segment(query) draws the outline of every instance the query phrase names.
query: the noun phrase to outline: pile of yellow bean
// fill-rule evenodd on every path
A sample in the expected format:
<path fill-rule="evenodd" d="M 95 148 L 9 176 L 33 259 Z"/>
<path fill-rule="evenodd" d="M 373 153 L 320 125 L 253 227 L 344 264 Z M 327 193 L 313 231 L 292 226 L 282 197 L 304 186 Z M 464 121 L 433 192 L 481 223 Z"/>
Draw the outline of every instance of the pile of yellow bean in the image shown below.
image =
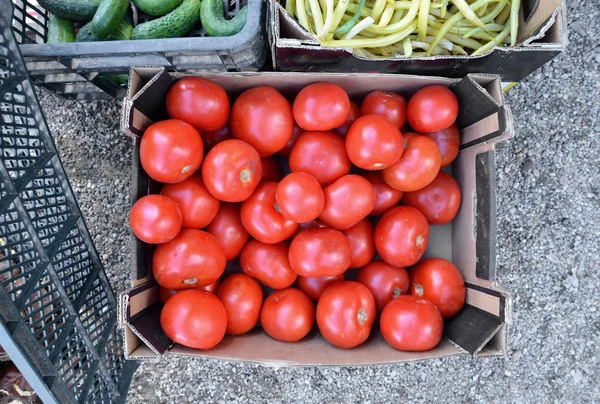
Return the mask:
<path fill-rule="evenodd" d="M 323 48 L 352 48 L 355 54 L 370 58 L 387 58 L 401 56 L 474 55 L 482 54 L 497 46 L 507 45 L 516 46 L 518 31 L 520 0 L 442 0 L 438 2 L 427 0 L 396 1 L 392 0 L 286 0 L 285 7 L 287 12 L 305 28 L 319 39 Z"/>

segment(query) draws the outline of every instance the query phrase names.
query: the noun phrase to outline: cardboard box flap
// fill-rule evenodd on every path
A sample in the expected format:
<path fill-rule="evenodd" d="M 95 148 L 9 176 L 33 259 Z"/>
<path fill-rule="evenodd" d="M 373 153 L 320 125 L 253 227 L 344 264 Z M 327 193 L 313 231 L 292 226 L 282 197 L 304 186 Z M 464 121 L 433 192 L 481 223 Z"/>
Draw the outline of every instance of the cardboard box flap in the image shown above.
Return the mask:
<path fill-rule="evenodd" d="M 542 38 L 552 25 L 557 23 L 560 30 L 564 31 L 566 19 L 563 0 L 522 0 L 522 5 L 519 20 L 518 42 L 523 42 L 524 46 Z"/>
<path fill-rule="evenodd" d="M 468 75 L 457 83 L 451 86 L 452 89 L 460 100 L 463 100 L 460 105 L 459 114 L 456 123 L 460 130 L 465 128 L 497 112 L 502 104 L 497 100 L 481 85 L 475 81 L 475 75 Z M 479 75 L 480 80 L 487 76 Z M 488 79 L 493 80 L 493 77 L 488 77 Z"/>
<path fill-rule="evenodd" d="M 461 348 L 474 355 L 481 351 L 500 329 L 503 325 L 502 321 L 498 318 L 485 311 L 473 306 L 466 304 L 464 308 L 455 316 L 445 321 L 444 335 L 450 340 Z"/>

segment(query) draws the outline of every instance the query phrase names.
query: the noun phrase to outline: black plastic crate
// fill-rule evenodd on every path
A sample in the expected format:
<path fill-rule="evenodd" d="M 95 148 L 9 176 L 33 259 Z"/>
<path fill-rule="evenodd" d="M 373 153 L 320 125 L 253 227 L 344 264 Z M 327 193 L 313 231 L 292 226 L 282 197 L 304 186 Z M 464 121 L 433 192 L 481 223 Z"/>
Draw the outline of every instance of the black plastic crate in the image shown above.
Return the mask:
<path fill-rule="evenodd" d="M 33 0 L 12 0 L 14 8 L 12 25 L 32 79 L 36 84 L 46 87 L 56 94 L 70 98 L 83 99 L 124 96 L 126 88 L 112 79 L 111 75 L 128 73 L 132 66 L 165 66 L 171 71 L 189 72 L 206 71 L 255 71 L 262 67 L 267 58 L 268 49 L 264 24 L 265 8 L 263 0 L 224 0 L 226 18 L 235 16 L 243 5 L 248 5 L 247 23 L 240 33 L 230 37 L 209 37 L 202 28 L 195 29 L 184 38 L 78 43 L 46 44 L 47 24 L 47 13 Z M 8 10 L 11 0 L 0 0 L 1 10 Z M 142 21 L 146 18 L 142 13 L 138 19 Z"/>
<path fill-rule="evenodd" d="M 11 14 L 1 12 L 0 17 L 0 172 L 0 343 L 44 402 L 72 403 L 77 402 L 123 402 L 137 363 L 124 360 L 121 331 L 117 326 L 117 303 L 89 234 L 42 114 L 11 28 Z"/>

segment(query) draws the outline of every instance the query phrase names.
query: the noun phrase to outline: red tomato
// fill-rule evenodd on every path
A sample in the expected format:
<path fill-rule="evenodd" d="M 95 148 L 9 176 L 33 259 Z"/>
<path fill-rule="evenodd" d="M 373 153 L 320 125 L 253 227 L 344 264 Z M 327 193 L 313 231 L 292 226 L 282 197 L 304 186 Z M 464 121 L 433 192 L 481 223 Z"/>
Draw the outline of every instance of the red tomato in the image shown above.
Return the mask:
<path fill-rule="evenodd" d="M 226 258 L 221 246 L 215 237 L 204 231 L 193 229 L 182 229 L 178 236 L 169 242 L 158 246 L 153 256 L 153 270 L 156 281 L 162 286 L 168 289 L 176 290 L 189 289 L 212 284 L 223 274 L 226 264 Z"/>
<path fill-rule="evenodd" d="M 407 121 L 406 114 L 407 102 L 405 98 L 393 92 L 373 91 L 366 96 L 363 101 L 361 107 L 361 115 L 376 114 L 386 117 L 395 127 L 402 128 Z"/>
<path fill-rule="evenodd" d="M 441 153 L 441 167 L 445 167 L 451 164 L 456 158 L 459 152 L 460 144 L 459 130 L 455 123 L 448 128 L 438 131 L 425 134 L 435 141 Z"/>
<path fill-rule="evenodd" d="M 407 146 L 401 158 L 391 166 L 382 171 L 382 176 L 385 182 L 394 188 L 398 190 L 406 192 L 415 191 L 424 187 L 433 181 L 440 169 L 441 157 L 439 150 L 435 142 L 430 138 L 418 135 L 413 137 L 408 141 Z"/>
<path fill-rule="evenodd" d="M 195 228 L 199 229 L 208 225 L 214 218 L 220 206 L 220 202 L 216 197 L 212 196 L 203 183 L 201 174 L 198 172 L 189 178 L 177 184 L 166 184 L 161 191 L 161 195 L 167 197 L 175 202 L 180 209 L 183 220 L 182 228 Z"/>
<path fill-rule="evenodd" d="M 187 122 L 195 127 L 200 131 L 207 131 L 212 132 L 220 130 L 227 122 L 230 110 L 230 104 L 229 99 L 224 89 L 217 84 L 207 80 L 197 77 L 188 77 L 178 81 L 169 89 L 166 99 L 166 106 L 168 114 L 171 118 L 180 119 Z"/>
<path fill-rule="evenodd" d="M 357 119 L 351 127 L 346 138 L 346 149 L 348 156 L 354 165 L 365 170 L 381 170 L 390 166 L 400 158 L 403 152 L 403 140 L 399 129 L 383 116 L 371 114 L 372 115 L 364 115 Z"/>
<path fill-rule="evenodd" d="M 411 295 L 422 297 L 432 302 L 438 309 L 444 319 L 450 318 L 456 315 L 462 308 L 465 302 L 466 290 L 463 278 L 457 267 L 451 262 L 442 258 L 431 258 L 423 261 L 416 265 L 410 272 L 411 285 L 410 290 Z"/>
<path fill-rule="evenodd" d="M 370 214 L 375 204 L 375 193 L 373 187 L 369 181 L 362 177 L 357 175 L 346 175 L 337 180 L 336 182 L 324 189 L 325 201 L 325 205 L 319 219 L 329 226 L 341 230 L 346 230 L 353 226 Z"/>
<path fill-rule="evenodd" d="M 243 248 L 240 258 L 240 265 L 244 273 L 249 276 L 256 279 L 263 284 L 273 289 L 283 289 L 292 285 L 298 276 L 291 268 L 288 256 L 289 252 L 289 242 L 283 242 L 276 244 L 265 244 L 256 240 L 252 240 Z"/>
<path fill-rule="evenodd" d="M 302 172 L 296 172 L 288 175 L 278 184 L 276 191 L 276 201 L 284 217 L 297 223 L 302 223 L 309 222 L 317 218 L 323 210 L 325 202 L 324 193 L 319 183 L 312 175 Z"/>
<path fill-rule="evenodd" d="M 224 337 L 227 326 L 227 317 L 225 309 L 220 300 L 213 293 L 196 289 L 182 291 L 171 297 L 163 307 L 160 317 L 161 326 L 166 335 L 175 342 L 191 348 L 202 349 L 210 349 L 217 345 Z"/>
<path fill-rule="evenodd" d="M 384 338 L 389 345 L 398 350 L 405 351 L 425 351 L 433 348 L 438 344 L 441 339 L 444 325 L 442 317 L 434 304 L 427 300 L 413 296 L 405 295 L 392 300 L 383 310 L 380 321 L 380 329 Z"/>
<path fill-rule="evenodd" d="M 350 114 L 345 123 L 341 126 L 333 130 L 341 136 L 345 137 L 353 123 L 361 116 L 360 108 L 355 102 L 351 101 Z"/>
<path fill-rule="evenodd" d="M 202 177 L 205 185 L 211 194 L 222 201 L 231 202 L 240 202 L 246 200 L 254 191 L 258 185 L 262 176 L 262 168 L 260 157 L 255 149 L 245 142 L 235 139 L 230 139 L 217 144 L 207 155 L 202 170 Z"/>
<path fill-rule="evenodd" d="M 296 123 L 303 129 L 309 131 L 326 131 L 340 127 L 347 121 L 350 113 L 350 101 L 348 96 L 344 89 L 337 85 L 331 83 L 321 82 L 308 85 L 301 90 L 296 97 L 293 104 L 293 113 Z"/>
<path fill-rule="evenodd" d="M 165 243 L 175 238 L 181 229 L 182 225 L 182 215 L 176 203 L 166 197 L 159 195 L 149 195 L 139 199 L 132 208 L 130 214 L 130 222 L 133 233 L 141 240 L 146 243 L 155 244 Z"/>
<path fill-rule="evenodd" d="M 262 173 L 261 181 L 273 181 L 277 182 L 281 180 L 282 176 L 279 168 L 275 160 L 271 157 L 266 157 L 262 158 L 261 157 Z"/>
<path fill-rule="evenodd" d="M 354 281 L 342 281 L 329 286 L 322 294 L 317 305 L 317 322 L 320 332 L 327 341 L 340 348 L 352 348 L 361 344 L 369 337 L 376 314 L 375 302 L 371 293 L 364 285 Z"/>
<path fill-rule="evenodd" d="M 297 285 L 298 289 L 305 293 L 306 295 L 314 301 L 318 301 L 323 292 L 331 285 L 344 280 L 344 274 L 340 274 L 332 276 L 312 277 L 305 277 L 299 276 L 297 279 Z"/>
<path fill-rule="evenodd" d="M 304 132 L 298 139 L 289 156 L 289 165 L 292 172 L 305 172 L 314 176 L 322 186 L 326 186 L 334 182 L 341 177 L 349 173 L 351 168 L 351 162 L 346 153 L 344 139 L 333 132 Z"/>
<path fill-rule="evenodd" d="M 342 233 L 336 230 L 328 228 L 318 228 L 303 231 L 294 237 L 290 246 L 289 253 L 289 261 L 292 269 L 299 275 L 305 277 L 310 277 L 333 276 L 342 274 L 349 268 L 352 258 L 352 253 L 350 244 L 346 236 Z"/>
<path fill-rule="evenodd" d="M 220 287 L 217 295 L 223 304 L 227 315 L 227 334 L 238 335 L 248 332 L 257 324 L 260 314 L 262 305 L 263 293 L 261 287 L 255 280 L 244 274 L 239 273 L 235 273 L 226 278 Z"/>
<path fill-rule="evenodd" d="M 383 179 L 380 172 L 367 172 L 362 176 L 372 184 L 375 194 L 375 202 L 374 207 L 369 216 L 377 216 L 381 215 L 390 209 L 396 206 L 403 196 L 403 192 L 395 189 L 388 185 Z"/>
<path fill-rule="evenodd" d="M 348 239 L 350 243 L 352 254 L 352 260 L 349 268 L 359 268 L 369 263 L 373 258 L 375 254 L 374 235 L 374 231 L 373 224 L 367 219 L 363 219 L 353 226 L 343 232 Z"/>
<path fill-rule="evenodd" d="M 429 226 L 426 219 L 421 212 L 414 208 L 409 206 L 400 206 L 392 209 L 385 213 L 379 221 L 375 229 L 375 242 L 376 250 L 384 261 L 391 265 L 399 267 L 404 267 L 412 265 L 419 261 L 427 247 L 429 235 Z"/>
<path fill-rule="evenodd" d="M 278 91 L 271 87 L 265 86 L 258 86 L 245 91 L 237 98 L 232 107 L 230 122 L 235 138 L 245 141 L 254 147 L 262 157 L 269 156 L 283 149 L 292 137 L 294 122 L 291 105 Z"/>
<path fill-rule="evenodd" d="M 430 224 L 435 225 L 442 225 L 451 222 L 457 214 L 461 204 L 461 191 L 459 186 L 452 176 L 442 171 L 440 171 L 436 178 L 427 186 L 417 191 L 404 193 L 403 202 L 406 205 L 415 207 L 424 215 Z"/>
<path fill-rule="evenodd" d="M 282 214 L 276 201 L 276 196 L 277 182 L 262 182 L 257 188 L 250 198 L 243 202 L 241 208 L 241 218 L 244 226 L 251 236 L 264 243 L 273 244 L 283 241 L 291 237 L 298 229 L 298 224 L 285 218 Z"/>
<path fill-rule="evenodd" d="M 381 260 L 370 262 L 359 271 L 357 281 L 366 286 L 371 292 L 375 300 L 378 314 L 381 313 L 384 308 L 392 299 L 402 295 L 406 295 L 409 289 L 409 276 L 406 269 L 392 266 Z"/>
<path fill-rule="evenodd" d="M 315 320 L 315 311 L 314 304 L 304 293 L 297 289 L 291 288 L 276 291 L 267 298 L 264 303 L 261 314 L 261 324 L 265 332 L 271 337 L 277 340 L 288 342 L 296 342 L 303 338 L 310 332 Z"/>
<path fill-rule="evenodd" d="M 454 93 L 446 87 L 439 85 L 434 85 L 422 88 L 418 91 L 410 98 L 407 108 L 407 115 L 410 126 L 419 133 L 426 133 L 438 131 L 448 128 L 455 122 L 458 116 L 459 108 L 458 101 Z"/>
<path fill-rule="evenodd" d="M 189 124 L 180 120 L 172 119 L 155 123 L 148 127 L 143 136 L 140 145 L 140 160 L 143 168 L 150 177 L 159 182 L 168 183 L 176 183 L 187 179 L 199 169 L 202 163 L 204 152 L 201 135 Z"/>
<path fill-rule="evenodd" d="M 207 226 L 205 230 L 214 236 L 220 243 L 224 251 L 227 260 L 231 260 L 239 256 L 243 248 L 248 241 L 249 235 L 242 223 L 240 212 L 240 205 L 222 202 L 220 206 L 219 210 L 211 223 Z"/>
<path fill-rule="evenodd" d="M 206 154 L 210 150 L 217 144 L 221 142 L 226 140 L 233 139 L 233 134 L 229 124 L 226 124 L 224 127 L 217 131 L 211 132 L 201 132 L 201 136 L 203 140 L 204 148 Z"/>
<path fill-rule="evenodd" d="M 180 291 L 167 289 L 159 285 L 159 297 L 162 303 L 164 304 L 174 295 Z M 214 294 L 216 294 L 220 285 L 220 281 L 218 280 L 211 284 L 194 289 L 204 290 Z"/>
<path fill-rule="evenodd" d="M 290 154 L 292 149 L 300 135 L 304 132 L 295 122 L 294 124 L 293 132 L 291 138 L 283 149 L 278 152 L 277 153 L 277 154 L 285 157 L 289 157 Z"/>

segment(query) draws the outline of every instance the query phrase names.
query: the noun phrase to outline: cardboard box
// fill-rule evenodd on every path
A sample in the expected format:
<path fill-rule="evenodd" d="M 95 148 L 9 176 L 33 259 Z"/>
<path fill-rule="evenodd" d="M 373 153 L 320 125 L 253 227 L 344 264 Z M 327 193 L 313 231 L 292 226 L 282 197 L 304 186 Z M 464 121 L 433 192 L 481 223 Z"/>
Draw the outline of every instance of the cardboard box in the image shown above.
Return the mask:
<path fill-rule="evenodd" d="M 246 89 L 260 85 L 272 85 L 290 99 L 307 84 L 320 81 L 334 82 L 345 88 L 351 98 L 359 100 L 372 90 L 385 89 L 409 96 L 424 85 L 439 84 L 451 87 L 458 97 L 461 106 L 457 124 L 461 130 L 461 151 L 452 166 L 452 172 L 462 190 L 463 200 L 460 211 L 452 223 L 442 226 L 432 226 L 427 256 L 437 256 L 452 260 L 461 271 L 467 286 L 466 306 L 456 317 L 446 321 L 443 340 L 434 350 L 419 353 L 401 352 L 389 347 L 376 328 L 365 344 L 350 350 L 336 348 L 325 341 L 315 329 L 299 343 L 285 343 L 270 338 L 258 326 L 248 334 L 234 337 L 228 336 L 214 349 L 206 351 L 190 349 L 174 343 L 160 330 L 159 315 L 162 307 L 158 297 L 158 289 L 151 272 L 151 248 L 133 236 L 132 273 L 133 287 L 121 295 L 120 320 L 124 332 L 125 354 L 128 359 L 157 359 L 163 355 L 183 355 L 252 362 L 276 366 L 315 365 L 358 365 L 401 362 L 464 354 L 483 356 L 505 354 L 507 329 L 511 312 L 509 295 L 494 284 L 496 232 L 494 146 L 512 136 L 512 118 L 509 108 L 503 104 L 500 80 L 497 76 L 472 75 L 459 79 L 390 75 L 267 73 L 233 73 L 228 74 L 206 74 L 201 76 L 220 84 L 233 98 Z M 150 180 L 139 165 L 139 138 L 153 121 L 165 118 L 165 94 L 176 79 L 184 76 L 167 72 L 162 68 L 134 68 L 131 75 L 128 95 L 124 103 L 122 122 L 124 132 L 133 137 L 135 146 L 133 169 L 132 202 L 149 193 L 158 192 L 157 184 Z M 228 271 L 239 271 L 238 263 L 229 262 Z"/>
<path fill-rule="evenodd" d="M 522 0 L 518 39 L 517 47 L 496 47 L 491 51 L 483 55 L 472 56 L 400 57 L 373 60 L 353 55 L 351 49 L 331 49 L 321 48 L 317 39 L 292 18 L 276 0 L 269 0 L 267 32 L 272 52 L 273 68 L 278 71 L 364 72 L 412 74 L 461 78 L 471 73 L 499 74 L 504 82 L 518 82 L 564 51 L 567 44 L 566 8 L 562 0 Z"/>

